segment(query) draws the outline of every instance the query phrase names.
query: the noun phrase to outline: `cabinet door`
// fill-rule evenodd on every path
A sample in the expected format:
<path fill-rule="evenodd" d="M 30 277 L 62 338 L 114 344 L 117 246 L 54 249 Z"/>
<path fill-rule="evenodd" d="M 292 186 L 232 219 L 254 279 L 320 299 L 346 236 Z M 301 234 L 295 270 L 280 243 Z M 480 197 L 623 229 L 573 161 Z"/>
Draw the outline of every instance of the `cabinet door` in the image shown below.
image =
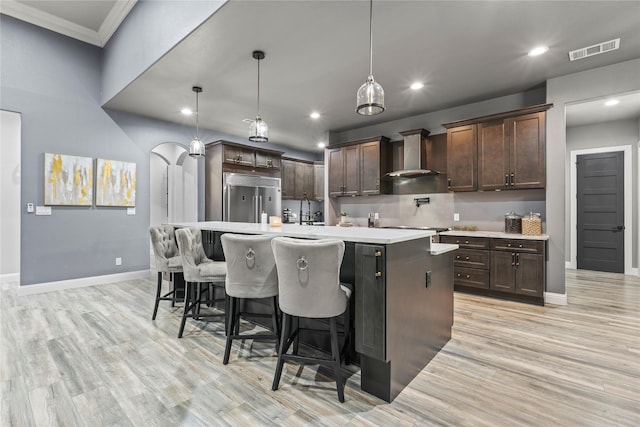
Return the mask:
<path fill-rule="evenodd" d="M 324 164 L 314 164 L 314 194 L 316 200 L 324 200 Z"/>
<path fill-rule="evenodd" d="M 516 253 L 516 284 L 515 293 L 537 297 L 543 297 L 544 287 L 544 256 L 526 253 Z"/>
<path fill-rule="evenodd" d="M 490 289 L 506 292 L 515 292 L 515 264 L 516 252 L 500 251 L 491 251 L 490 285 Z"/>
<path fill-rule="evenodd" d="M 546 184 L 546 133 L 545 126 L 546 112 L 541 112 L 507 119 L 510 144 L 510 163 L 511 167 L 510 178 L 510 187 L 515 189 L 534 188 L 544 188 Z"/>
<path fill-rule="evenodd" d="M 239 160 L 239 156 L 240 154 L 238 148 L 235 146 L 227 145 L 223 145 L 223 162 L 226 163 L 234 164 L 238 164 Z"/>
<path fill-rule="evenodd" d="M 447 170 L 449 182 L 449 189 L 452 191 L 473 191 L 477 190 L 477 129 L 476 125 L 470 125 L 449 129 L 447 133 Z"/>
<path fill-rule="evenodd" d="M 355 249 L 356 268 L 355 277 L 355 348 L 357 352 L 379 360 L 386 361 L 386 297 L 385 252 L 384 246 L 356 244 Z"/>
<path fill-rule="evenodd" d="M 344 167 L 343 171 L 344 181 L 344 195 L 360 195 L 360 145 L 346 146 L 342 149 L 344 153 Z"/>
<path fill-rule="evenodd" d="M 313 164 L 309 163 L 302 163 L 303 167 L 303 196 L 307 197 L 311 200 L 315 200 L 314 189 L 314 168 Z"/>
<path fill-rule="evenodd" d="M 341 148 L 337 148 L 328 150 L 328 188 L 329 196 L 332 197 L 343 195 L 344 189 L 344 156 Z"/>
<path fill-rule="evenodd" d="M 254 150 L 247 148 L 240 148 L 238 149 L 239 155 L 239 164 L 245 166 L 255 166 L 255 150 Z"/>
<path fill-rule="evenodd" d="M 509 148 L 506 125 L 504 120 L 497 121 L 478 124 L 478 190 L 485 190 L 508 189 L 510 184 L 509 153 Z"/>
<path fill-rule="evenodd" d="M 280 169 L 280 156 L 272 153 L 258 150 L 255 153 L 255 167 L 274 169 Z"/>
<path fill-rule="evenodd" d="M 295 166 L 296 162 L 291 160 L 282 160 L 281 175 L 281 199 L 293 199 L 295 191 Z"/>
<path fill-rule="evenodd" d="M 360 155 L 361 159 L 360 166 L 360 195 L 375 195 L 380 194 L 380 145 L 379 141 L 365 143 L 360 145 Z"/>

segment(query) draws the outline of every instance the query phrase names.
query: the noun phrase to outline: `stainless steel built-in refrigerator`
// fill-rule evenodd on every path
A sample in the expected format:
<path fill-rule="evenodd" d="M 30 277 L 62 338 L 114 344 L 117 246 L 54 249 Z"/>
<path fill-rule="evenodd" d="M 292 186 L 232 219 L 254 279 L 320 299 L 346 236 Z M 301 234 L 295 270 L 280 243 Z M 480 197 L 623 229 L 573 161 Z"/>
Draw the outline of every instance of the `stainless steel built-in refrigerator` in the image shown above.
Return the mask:
<path fill-rule="evenodd" d="M 223 178 L 223 221 L 236 222 L 246 222 L 255 223 L 260 222 L 260 216 L 263 211 L 269 216 L 281 216 L 281 178 L 276 178 L 248 175 L 233 173 L 224 173 Z"/>

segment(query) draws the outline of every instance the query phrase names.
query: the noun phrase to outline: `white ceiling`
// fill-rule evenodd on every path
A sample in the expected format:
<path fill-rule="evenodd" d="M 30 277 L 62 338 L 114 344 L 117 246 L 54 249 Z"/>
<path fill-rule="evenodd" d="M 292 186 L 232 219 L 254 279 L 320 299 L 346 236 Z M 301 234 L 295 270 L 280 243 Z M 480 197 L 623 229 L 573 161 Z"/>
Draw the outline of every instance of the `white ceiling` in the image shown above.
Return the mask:
<path fill-rule="evenodd" d="M 184 124 L 193 124 L 193 119 L 178 113 L 185 106 L 194 107 L 196 98 L 190 88 L 197 83 L 205 89 L 200 98 L 200 126 L 240 136 L 247 136 L 248 126 L 242 119 L 255 117 L 257 64 L 250 54 L 255 49 L 265 50 L 267 56 L 261 63 L 261 115 L 270 126 L 270 142 L 310 150 L 320 141 L 326 141 L 328 131 L 351 129 L 519 92 L 542 85 L 550 78 L 608 65 L 640 57 L 640 1 L 427 1 L 375 0 L 373 8 L 374 77 L 385 89 L 387 111 L 378 116 L 362 117 L 355 113 L 355 93 L 368 75 L 368 1 L 249 1 L 232 0 L 104 106 Z M 19 1 L 58 14 L 92 28 L 98 26 L 92 13 L 103 14 L 108 4 L 95 7 L 101 1 Z M 619 38 L 621 42 L 619 50 L 573 62 L 568 60 L 568 51 Z M 533 58 L 526 55 L 528 50 L 541 43 L 551 48 L 545 55 Z M 425 82 L 425 89 L 412 92 L 407 86 L 417 80 Z M 319 111 L 323 116 L 317 120 L 308 118 L 310 111 Z M 87 6 L 82 13 L 72 4 Z M 576 110 L 576 115 L 588 113 Z"/>

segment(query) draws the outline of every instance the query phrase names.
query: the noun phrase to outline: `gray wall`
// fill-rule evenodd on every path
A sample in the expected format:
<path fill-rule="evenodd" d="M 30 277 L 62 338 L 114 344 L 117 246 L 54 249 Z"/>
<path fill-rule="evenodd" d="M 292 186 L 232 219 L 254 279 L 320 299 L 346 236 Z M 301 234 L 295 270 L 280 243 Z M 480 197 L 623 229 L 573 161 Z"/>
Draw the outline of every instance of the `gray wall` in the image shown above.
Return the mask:
<path fill-rule="evenodd" d="M 101 104 L 105 103 L 117 94 L 184 38 L 218 10 L 227 1 L 192 1 L 188 0 L 178 1 L 160 1 L 138 0 L 136 4 L 104 48 L 104 63 L 103 67 Z"/>
<path fill-rule="evenodd" d="M 54 152 L 95 158 L 99 157 L 137 163 L 136 215 L 128 216 L 125 208 L 68 207 L 52 207 L 53 216 L 36 216 L 21 208 L 21 285 L 41 283 L 149 269 L 149 178 L 150 152 L 156 145 L 166 142 L 188 143 L 192 138 L 193 128 L 114 111 L 105 111 L 100 105 L 101 49 L 0 14 L 1 64 L 0 109 L 20 112 L 22 116 L 21 191 L 22 207 L 29 202 L 42 205 L 44 198 L 44 152 Z M 241 138 L 202 129 L 200 134 L 205 142 L 223 139 L 240 142 L 248 142 Z M 317 154 L 291 151 L 287 155 L 315 159 Z M 204 167 L 199 167 L 201 199 L 203 199 Z M 276 145 L 265 143 L 264 147 L 287 151 Z M 122 257 L 122 266 L 115 266 L 115 257 Z M 199 218 L 204 217 L 203 207 Z"/>
<path fill-rule="evenodd" d="M 564 185 L 549 185 L 553 183 L 561 183 L 565 181 L 566 155 L 566 133 L 565 110 L 566 104 L 640 89 L 640 59 L 639 59 L 547 80 L 547 101 L 555 105 L 547 114 L 547 183 L 546 195 L 547 207 L 547 233 L 550 237 L 549 244 L 549 261 L 547 265 L 547 290 L 558 293 L 565 293 L 565 201 L 566 197 Z"/>
<path fill-rule="evenodd" d="M 640 138 L 638 117 L 631 119 L 567 128 L 566 138 L 567 150 L 565 170 L 565 191 L 567 195 L 565 206 L 565 221 L 567 225 L 571 224 L 571 217 L 570 202 L 572 198 L 570 190 L 570 173 L 571 169 L 570 160 L 570 151 L 577 150 L 628 145 L 632 146 L 632 170 L 625 170 L 625 174 L 632 175 L 632 223 L 633 227 L 632 234 L 633 241 L 632 246 L 632 267 L 638 267 L 638 167 L 638 151 L 637 144 Z M 565 261 L 571 261 L 571 231 L 570 227 L 566 227 L 565 242 Z"/>

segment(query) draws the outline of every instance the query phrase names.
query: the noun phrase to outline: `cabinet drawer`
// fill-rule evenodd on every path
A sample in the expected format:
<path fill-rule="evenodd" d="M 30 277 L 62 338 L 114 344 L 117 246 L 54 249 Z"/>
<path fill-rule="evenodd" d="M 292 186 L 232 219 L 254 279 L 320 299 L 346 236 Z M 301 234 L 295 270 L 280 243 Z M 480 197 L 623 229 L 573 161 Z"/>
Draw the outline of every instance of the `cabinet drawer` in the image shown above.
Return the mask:
<path fill-rule="evenodd" d="M 457 249 L 454 259 L 454 265 L 456 266 L 472 268 L 485 269 L 489 269 L 489 251 L 469 249 Z"/>
<path fill-rule="evenodd" d="M 454 269 L 454 285 L 469 286 L 478 288 L 489 289 L 490 278 L 489 275 L 489 271 L 455 266 Z"/>
<path fill-rule="evenodd" d="M 439 240 L 443 243 L 459 244 L 460 248 L 475 249 L 489 249 L 490 245 L 490 239 L 484 238 L 477 238 L 462 236 L 451 236 L 441 235 Z"/>
<path fill-rule="evenodd" d="M 544 249 L 544 242 L 542 241 L 527 240 L 513 239 L 491 239 L 491 250 L 519 251 L 517 252 L 537 253 L 542 254 Z"/>

